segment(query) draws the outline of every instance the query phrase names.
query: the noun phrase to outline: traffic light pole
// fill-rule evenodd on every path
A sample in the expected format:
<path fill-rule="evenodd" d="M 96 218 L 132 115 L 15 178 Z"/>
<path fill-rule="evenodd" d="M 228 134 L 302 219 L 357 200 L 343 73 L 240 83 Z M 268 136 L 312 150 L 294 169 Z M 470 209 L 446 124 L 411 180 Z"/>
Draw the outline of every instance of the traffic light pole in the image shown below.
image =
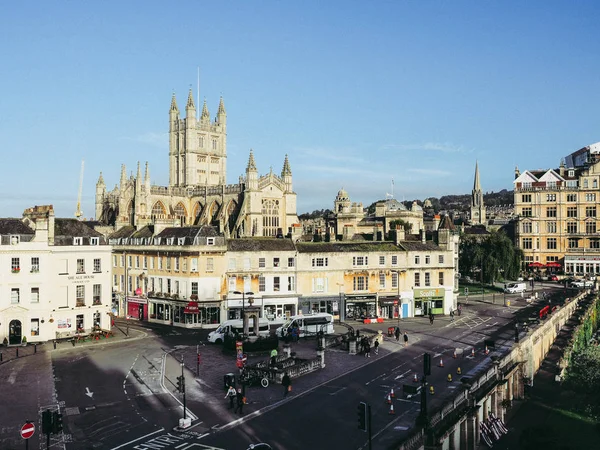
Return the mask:
<path fill-rule="evenodd" d="M 184 368 L 184 363 L 183 356 L 182 354 L 181 365 L 181 384 L 183 396 L 183 418 L 185 421 L 186 417 L 186 396 L 185 389 Z"/>
<path fill-rule="evenodd" d="M 369 450 L 372 450 L 372 424 L 371 405 L 369 404 L 367 405 L 368 413 L 368 420 L 367 424 L 368 430 L 369 446 Z"/>

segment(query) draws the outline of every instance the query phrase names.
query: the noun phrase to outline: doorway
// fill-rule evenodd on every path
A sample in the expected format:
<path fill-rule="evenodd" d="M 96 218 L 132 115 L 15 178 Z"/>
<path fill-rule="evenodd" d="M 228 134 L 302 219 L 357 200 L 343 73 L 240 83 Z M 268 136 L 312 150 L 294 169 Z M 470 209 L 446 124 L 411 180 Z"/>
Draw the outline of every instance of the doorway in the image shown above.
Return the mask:
<path fill-rule="evenodd" d="M 16 345 L 21 344 L 22 340 L 22 326 L 20 320 L 12 320 L 9 324 L 9 345 Z"/>

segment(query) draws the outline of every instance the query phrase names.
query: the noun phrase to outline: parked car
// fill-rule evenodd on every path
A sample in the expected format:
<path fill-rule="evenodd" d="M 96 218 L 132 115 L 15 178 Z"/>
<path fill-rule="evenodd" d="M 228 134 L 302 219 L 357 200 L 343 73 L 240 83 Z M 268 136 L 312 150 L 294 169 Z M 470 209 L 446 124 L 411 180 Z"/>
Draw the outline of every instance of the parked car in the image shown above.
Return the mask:
<path fill-rule="evenodd" d="M 575 280 L 577 281 L 572 281 L 570 285 L 573 288 L 579 288 L 577 289 L 588 288 L 593 287 L 594 283 L 593 281 L 585 280 Z"/>
<path fill-rule="evenodd" d="M 559 280 L 557 275 L 551 275 L 548 277 L 549 281 L 551 281 L 558 282 Z"/>

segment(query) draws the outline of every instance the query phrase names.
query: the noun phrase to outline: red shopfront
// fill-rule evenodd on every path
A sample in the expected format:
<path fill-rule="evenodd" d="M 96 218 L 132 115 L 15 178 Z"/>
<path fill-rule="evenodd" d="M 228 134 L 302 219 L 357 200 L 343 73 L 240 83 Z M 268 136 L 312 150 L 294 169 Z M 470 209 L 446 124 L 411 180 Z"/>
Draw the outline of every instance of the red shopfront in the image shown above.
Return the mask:
<path fill-rule="evenodd" d="M 129 319 L 147 320 L 148 316 L 148 301 L 146 298 L 136 297 L 127 297 L 127 315 Z"/>

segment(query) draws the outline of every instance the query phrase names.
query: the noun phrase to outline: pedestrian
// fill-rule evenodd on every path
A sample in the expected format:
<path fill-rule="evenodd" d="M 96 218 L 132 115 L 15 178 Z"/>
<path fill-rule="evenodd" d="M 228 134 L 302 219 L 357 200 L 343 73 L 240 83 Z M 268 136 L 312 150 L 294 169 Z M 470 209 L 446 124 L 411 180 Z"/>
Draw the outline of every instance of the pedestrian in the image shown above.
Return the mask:
<path fill-rule="evenodd" d="M 404 343 L 405 348 L 408 344 L 408 336 L 406 332 L 404 332 L 404 337 L 403 335 Z"/>
<path fill-rule="evenodd" d="M 290 343 L 292 340 L 292 330 L 289 326 L 287 329 L 287 332 L 285 336 L 285 341 L 286 343 Z M 283 331 L 282 332 L 283 334 Z"/>
<path fill-rule="evenodd" d="M 298 340 L 298 328 L 294 326 L 292 329 L 292 340 L 293 342 L 297 342 Z"/>
<path fill-rule="evenodd" d="M 400 337 L 401 332 L 399 327 L 396 327 L 395 330 L 395 335 L 396 341 L 398 341 L 399 343 Z"/>
<path fill-rule="evenodd" d="M 458 314 L 460 317 L 462 309 L 462 304 L 459 303 L 458 306 Z"/>
<path fill-rule="evenodd" d="M 454 310 L 451 310 L 450 313 L 451 322 L 455 321 L 454 320 Z"/>
<path fill-rule="evenodd" d="M 277 349 L 275 348 L 271 350 L 270 357 L 270 364 L 273 369 L 276 365 L 276 361 L 278 353 Z"/>
<path fill-rule="evenodd" d="M 379 339 L 376 338 L 374 344 L 374 350 L 376 355 L 378 355 L 379 343 Z"/>
<path fill-rule="evenodd" d="M 234 406 L 234 401 L 236 397 L 237 393 L 235 388 L 231 385 L 229 385 L 225 398 L 225 399 L 229 398 L 229 409 L 232 409 Z"/>
<path fill-rule="evenodd" d="M 432 312 L 429 315 L 430 324 L 433 325 L 434 320 L 434 316 Z"/>
<path fill-rule="evenodd" d="M 364 349 L 365 357 L 370 357 L 370 343 L 367 338 L 366 342 L 365 340 Z"/>
<path fill-rule="evenodd" d="M 237 388 L 236 399 L 236 405 L 234 411 L 236 414 L 239 410 L 239 414 L 242 415 L 243 413 L 243 408 L 245 399 L 241 388 Z"/>
<path fill-rule="evenodd" d="M 286 371 L 282 379 L 282 384 L 284 387 L 284 392 L 283 397 L 285 398 L 292 389 L 291 379 Z"/>

